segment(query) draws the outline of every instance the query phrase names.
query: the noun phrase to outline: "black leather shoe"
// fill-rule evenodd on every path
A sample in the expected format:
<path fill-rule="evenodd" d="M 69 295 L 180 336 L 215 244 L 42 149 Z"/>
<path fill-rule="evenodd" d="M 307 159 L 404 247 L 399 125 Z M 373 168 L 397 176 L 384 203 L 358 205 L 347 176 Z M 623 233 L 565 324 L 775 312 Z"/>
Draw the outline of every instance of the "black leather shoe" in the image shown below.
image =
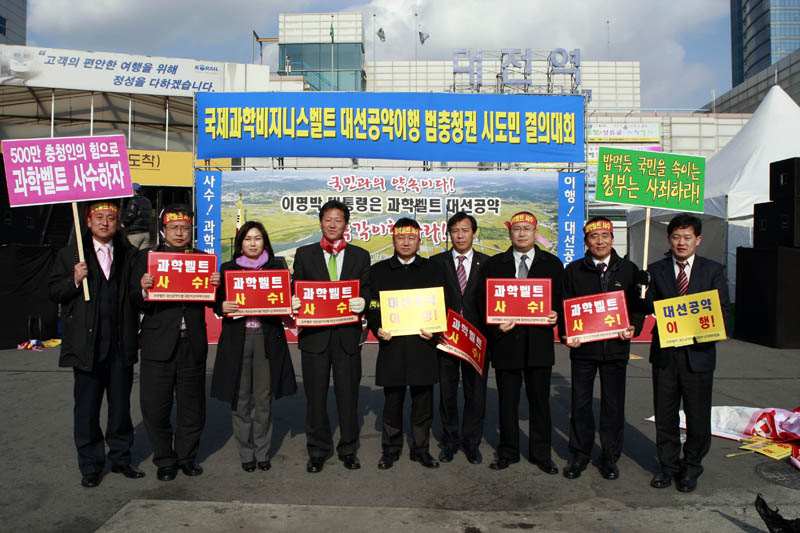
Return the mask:
<path fill-rule="evenodd" d="M 324 466 L 325 459 L 318 457 L 310 457 L 307 463 L 307 473 L 318 473 L 322 471 Z"/>
<path fill-rule="evenodd" d="M 573 458 L 568 461 L 568 462 L 563 472 L 564 477 L 568 479 L 577 479 L 585 469 L 589 461 L 580 461 Z"/>
<path fill-rule="evenodd" d="M 380 459 L 378 463 L 378 469 L 385 470 L 392 468 L 393 464 L 398 458 L 394 456 L 386 454 L 382 454 Z"/>
<path fill-rule="evenodd" d="M 254 472 L 256 468 L 256 461 L 247 461 L 249 462 L 244 462 L 241 464 L 242 468 L 245 472 Z"/>
<path fill-rule="evenodd" d="M 479 450 L 477 449 L 466 449 L 465 454 L 469 463 L 474 464 L 478 464 L 482 463 L 482 456 Z"/>
<path fill-rule="evenodd" d="M 651 487 L 659 489 L 665 488 L 669 487 L 672 483 L 673 478 L 670 474 L 663 472 L 659 472 L 655 474 L 650 483 Z"/>
<path fill-rule="evenodd" d="M 688 477 L 681 477 L 676 480 L 676 485 L 678 490 L 685 493 L 692 492 L 697 488 L 697 479 Z"/>
<path fill-rule="evenodd" d="M 95 473 L 90 473 L 92 474 L 87 474 L 82 477 L 81 482 L 81 486 L 88 488 L 93 488 L 98 486 L 100 482 L 100 478 L 99 474 Z"/>
<path fill-rule="evenodd" d="M 425 467 L 434 469 L 440 467 L 439 462 L 434 459 L 429 452 L 425 451 L 420 453 L 410 453 L 410 459 L 417 462 L 421 464 Z"/>
<path fill-rule="evenodd" d="M 541 470 L 547 474 L 552 475 L 558 474 L 559 470 L 555 464 L 551 459 L 549 459 L 542 461 L 532 460 L 531 462 Z"/>
<path fill-rule="evenodd" d="M 271 463 L 269 459 L 264 460 L 266 461 L 259 461 L 257 464 L 258 468 L 263 471 L 269 471 L 271 467 Z"/>
<path fill-rule="evenodd" d="M 519 462 L 519 459 L 513 460 L 503 457 L 499 457 L 496 461 L 490 464 L 490 469 L 497 470 L 502 470 L 508 468 L 511 464 Z"/>
<path fill-rule="evenodd" d="M 453 461 L 455 452 L 454 448 L 448 447 L 444 447 L 440 452 L 438 456 L 439 461 L 446 463 Z"/>
<path fill-rule="evenodd" d="M 602 476 L 604 478 L 608 480 L 616 480 L 619 476 L 619 470 L 615 463 L 608 461 L 602 461 L 599 466 L 598 469 Z"/>
<path fill-rule="evenodd" d="M 340 455 L 339 458 L 347 469 L 352 470 L 360 469 L 360 462 L 355 454 L 350 454 L 346 455 Z"/>
<path fill-rule="evenodd" d="M 200 466 L 193 462 L 184 464 L 179 466 L 183 473 L 188 476 L 198 476 L 202 474 L 204 470 Z"/>
<path fill-rule="evenodd" d="M 144 477 L 145 473 L 136 467 L 130 464 L 124 465 L 114 465 L 111 469 L 113 473 L 121 473 L 127 478 L 136 479 Z"/>
<path fill-rule="evenodd" d="M 174 480 L 177 474 L 178 467 L 174 465 L 170 466 L 160 467 L 157 470 L 157 479 L 160 481 L 170 481 Z"/>

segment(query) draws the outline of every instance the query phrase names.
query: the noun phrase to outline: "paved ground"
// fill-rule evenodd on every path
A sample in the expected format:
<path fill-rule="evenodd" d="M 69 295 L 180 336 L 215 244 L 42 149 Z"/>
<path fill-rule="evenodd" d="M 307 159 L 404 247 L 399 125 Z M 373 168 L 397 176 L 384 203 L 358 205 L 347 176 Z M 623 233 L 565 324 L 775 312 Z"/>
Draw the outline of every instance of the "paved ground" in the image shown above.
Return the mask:
<path fill-rule="evenodd" d="M 656 466 L 653 425 L 641 419 L 652 414 L 650 367 L 646 359 L 647 345 L 635 345 L 632 352 L 646 358 L 631 360 L 628 372 L 627 423 L 620 480 L 606 481 L 592 466 L 577 481 L 544 474 L 525 461 L 498 473 L 488 469 L 497 441 L 497 392 L 491 375 L 482 466 L 469 465 L 463 455 L 431 472 L 403 457 L 391 471 L 376 470 L 380 449 L 378 422 L 383 400 L 382 390 L 374 386 L 375 347 L 366 347 L 360 401 L 362 420 L 361 471 L 348 471 L 335 459 L 329 460 L 323 472 L 314 476 L 305 472 L 304 404 L 301 379 L 298 395 L 274 403 L 273 468 L 268 473 L 243 473 L 231 435 L 229 406 L 209 399 L 207 423 L 199 455 L 206 474 L 191 479 L 180 474 L 173 483 L 156 481 L 151 451 L 140 417 L 137 373 L 132 402 L 136 437 L 134 459 L 148 474 L 143 480 L 129 480 L 108 472 L 98 489 L 81 488 L 71 433 L 73 379 L 70 371 L 56 368 L 58 349 L 41 352 L 0 351 L 0 393 L 5 401 L 0 420 L 0 455 L 3 459 L 0 526 L 5 531 L 161 531 L 189 527 L 196 531 L 218 531 L 276 529 L 284 531 L 323 531 L 414 530 L 470 532 L 508 530 L 565 531 L 675 531 L 683 528 L 698 531 L 766 531 L 751 504 L 759 491 L 787 517 L 800 517 L 800 491 L 777 484 L 756 471 L 766 469 L 798 488 L 800 472 L 761 456 L 723 457 L 737 449 L 736 443 L 715 438 L 697 492 L 690 494 L 652 489 L 647 485 Z M 793 408 L 800 405 L 800 350 L 775 350 L 737 341 L 721 343 L 715 382 L 714 404 Z M 551 391 L 554 425 L 554 458 L 561 468 L 566 461 L 569 399 L 569 365 L 566 349 L 558 346 Z M 527 423 L 524 419 L 522 450 L 527 450 Z M 297 354 L 293 347 L 294 367 L 300 372 Z M 527 420 L 527 406 L 521 406 L 521 415 Z"/>

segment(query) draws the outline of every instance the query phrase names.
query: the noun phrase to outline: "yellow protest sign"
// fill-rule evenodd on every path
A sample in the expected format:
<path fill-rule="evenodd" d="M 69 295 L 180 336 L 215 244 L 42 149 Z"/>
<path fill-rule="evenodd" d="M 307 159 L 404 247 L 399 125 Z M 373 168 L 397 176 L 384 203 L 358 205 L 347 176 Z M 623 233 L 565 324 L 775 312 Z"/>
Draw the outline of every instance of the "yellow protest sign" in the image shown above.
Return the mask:
<path fill-rule="evenodd" d="M 692 344 L 695 339 L 699 342 L 705 342 L 723 340 L 727 338 L 722 309 L 720 303 L 718 291 L 713 290 L 664 300 L 654 301 L 654 307 L 660 343 L 661 348 L 682 346 Z"/>
<path fill-rule="evenodd" d="M 380 303 L 382 328 L 395 336 L 418 334 L 421 328 L 430 333 L 442 332 L 447 330 L 447 314 L 445 304 L 443 287 L 432 287 L 434 288 L 413 289 L 389 291 L 380 291 Z"/>
<path fill-rule="evenodd" d="M 777 442 L 767 439 L 760 439 L 740 447 L 740 449 L 754 451 L 777 460 L 781 460 L 791 455 L 792 451 L 792 445 L 784 442 Z"/>

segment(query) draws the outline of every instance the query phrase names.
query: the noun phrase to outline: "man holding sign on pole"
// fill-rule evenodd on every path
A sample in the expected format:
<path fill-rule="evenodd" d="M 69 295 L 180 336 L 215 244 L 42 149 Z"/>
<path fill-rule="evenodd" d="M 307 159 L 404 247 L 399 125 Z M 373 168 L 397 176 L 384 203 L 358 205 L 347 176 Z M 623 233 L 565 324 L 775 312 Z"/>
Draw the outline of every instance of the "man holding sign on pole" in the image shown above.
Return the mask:
<path fill-rule="evenodd" d="M 711 415 L 713 374 L 716 356 L 715 342 L 696 342 L 687 346 L 662 348 L 657 327 L 654 327 L 649 359 L 653 367 L 653 380 L 657 451 L 661 469 L 650 482 L 653 488 L 667 488 L 675 477 L 678 491 L 689 492 L 695 490 L 698 478 L 703 471 L 701 461 L 708 452 L 711 444 Z M 668 225 L 667 234 L 670 250 L 668 257 L 650 265 L 651 288 L 648 292 L 651 300 L 660 300 L 713 290 L 718 291 L 724 322 L 728 321 L 729 303 L 723 265 L 696 255 L 696 251 L 702 240 L 702 224 L 699 218 L 688 214 L 681 214 L 674 217 Z M 679 416 L 681 401 L 686 415 L 686 439 L 681 460 Z"/>
<path fill-rule="evenodd" d="M 393 319 L 399 322 L 423 321 L 423 310 L 416 306 L 398 306 L 396 311 L 382 310 L 381 291 L 401 292 L 413 289 L 438 288 L 443 297 L 444 275 L 435 263 L 416 254 L 420 246 L 419 224 L 411 218 L 401 218 L 394 224 L 393 233 L 394 256 L 372 266 L 370 274 L 370 303 L 368 313 L 369 328 L 379 341 L 375 383 L 384 388 L 385 400 L 382 417 L 382 455 L 377 466 L 380 470 L 390 469 L 399 458 L 403 444 L 403 409 L 406 387 L 410 388 L 412 406 L 410 419 L 412 442 L 410 458 L 428 468 L 438 468 L 439 464 L 429 453 L 430 430 L 433 418 L 433 386 L 438 380 L 438 358 L 435 339 L 432 333 L 420 328 L 414 334 L 392 334 Z M 444 323 L 446 316 L 439 317 Z M 442 309 L 444 302 L 438 302 Z"/>
<path fill-rule="evenodd" d="M 346 468 L 352 470 L 360 468 L 357 452 L 359 440 L 358 407 L 358 392 L 362 375 L 361 356 L 361 318 L 353 323 L 323 327 L 304 327 L 298 333 L 298 344 L 301 354 L 304 386 L 307 402 L 306 427 L 308 456 L 307 471 L 312 474 L 322 471 L 325 460 L 333 450 L 333 440 L 327 408 L 327 398 L 332 370 L 340 430 L 337 453 Z M 346 204 L 332 199 L 321 207 L 319 215 L 322 238 L 320 242 L 298 248 L 295 256 L 293 277 L 295 281 L 336 281 L 356 279 L 360 281 L 360 295 L 354 295 L 347 303 L 349 312 L 361 315 L 365 308 L 365 301 L 369 299 L 370 255 L 365 249 L 347 244 L 343 234 L 349 223 L 350 212 Z M 298 312 L 301 306 L 301 300 L 296 296 L 292 300 L 293 311 Z"/>
<path fill-rule="evenodd" d="M 639 286 L 647 284 L 646 276 L 629 260 L 619 257 L 613 247 L 613 224 L 605 217 L 594 217 L 584 227 L 584 240 L 587 250 L 586 256 L 567 265 L 564 273 L 562 294 L 565 300 L 581 296 L 620 291 L 624 293 L 630 325 L 619 332 L 598 336 L 604 340 L 589 341 L 569 340 L 575 337 L 563 337 L 570 350 L 572 384 L 571 389 L 571 410 L 569 440 L 570 459 L 564 470 L 564 476 L 569 479 L 577 479 L 591 460 L 591 453 L 595 437 L 595 420 L 592 406 L 595 375 L 599 372 L 601 384 L 601 405 L 599 429 L 602 452 L 598 466 L 601 476 L 612 481 L 620 476 L 616 465 L 621 453 L 624 431 L 624 412 L 626 373 L 631 337 L 640 331 L 644 320 L 646 303 L 641 297 Z M 569 322 L 564 326 L 569 330 L 580 330 L 583 323 L 600 315 L 613 325 L 619 314 L 613 311 L 606 298 L 581 305 L 574 317 L 565 302 L 565 313 L 570 312 Z M 613 301 L 615 310 L 621 302 Z"/>
<path fill-rule="evenodd" d="M 147 291 L 155 286 L 154 277 L 147 270 L 147 253 L 141 253 L 137 259 L 131 281 L 131 296 L 144 314 L 141 326 L 141 409 L 144 423 L 153 447 L 153 462 L 158 467 L 157 477 L 161 482 L 174 480 L 179 468 L 188 476 L 198 476 L 204 471 L 195 462 L 201 434 L 205 423 L 205 386 L 206 358 L 208 348 L 204 307 L 214 305 L 213 297 L 209 302 L 186 301 L 149 301 Z M 176 253 L 203 253 L 192 247 L 193 213 L 186 205 L 171 205 L 164 209 L 159 222 L 165 243 L 158 246 L 154 251 Z M 219 272 L 212 272 L 209 284 L 218 288 L 221 278 Z M 170 419 L 174 397 L 176 405 L 176 427 L 174 433 Z"/>
<path fill-rule="evenodd" d="M 495 470 L 501 470 L 520 460 L 518 407 L 522 384 L 524 379 L 530 412 L 529 433 L 530 437 L 529 460 L 547 474 L 557 474 L 558 470 L 551 458 L 552 427 L 549 402 L 551 373 L 554 360 L 553 328 L 562 314 L 562 301 L 561 292 L 563 265 L 556 256 L 535 247 L 537 236 L 537 219 L 532 213 L 520 212 L 511 217 L 510 221 L 505 223 L 508 228 L 511 246 L 507 251 L 492 257 L 487 261 L 483 270 L 482 308 L 485 309 L 486 295 L 486 279 L 491 278 L 549 278 L 552 286 L 551 310 L 544 325 L 519 325 L 512 319 L 501 324 L 487 326 L 487 333 L 496 375 L 499 400 L 499 416 L 500 436 L 496 461 L 489 466 Z"/>
<path fill-rule="evenodd" d="M 130 395 L 133 379 L 133 366 L 137 360 L 137 342 L 138 315 L 128 296 L 128 288 L 132 263 L 137 251 L 117 233 L 119 208 L 116 201 L 102 200 L 90 203 L 86 210 L 87 231 L 81 236 L 86 254 L 84 263 L 79 261 L 74 246 L 62 249 L 54 265 L 49 282 L 50 298 L 61 305 L 63 336 L 59 366 L 74 368 L 74 436 L 83 486 L 89 488 L 99 485 L 105 462 L 104 436 L 99 421 L 103 395 L 107 397 L 108 418 L 105 439 L 108 444 L 112 470 L 129 478 L 142 478 L 145 473 L 131 464 L 131 447 L 135 438 L 130 413 Z M 90 297 L 87 302 L 80 286 L 84 280 L 88 281 Z"/>

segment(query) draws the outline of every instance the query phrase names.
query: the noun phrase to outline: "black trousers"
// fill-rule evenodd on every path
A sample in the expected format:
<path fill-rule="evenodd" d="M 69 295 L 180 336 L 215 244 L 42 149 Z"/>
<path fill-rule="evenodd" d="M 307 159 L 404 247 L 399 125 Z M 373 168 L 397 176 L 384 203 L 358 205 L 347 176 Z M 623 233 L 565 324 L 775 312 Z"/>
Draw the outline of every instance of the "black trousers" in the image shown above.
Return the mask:
<path fill-rule="evenodd" d="M 187 464 L 195 461 L 205 420 L 206 407 L 205 390 L 205 358 L 198 357 L 191 353 L 191 346 L 187 339 L 182 338 L 178 342 L 171 358 L 166 361 L 142 359 L 140 369 L 141 408 L 143 419 L 153 450 L 153 461 L 156 466 L 161 467 Z M 170 419 L 173 405 L 173 395 L 176 403 L 176 424 L 174 435 Z"/>
<path fill-rule="evenodd" d="M 433 413 L 433 385 L 425 385 L 421 386 L 409 386 L 411 397 L 411 414 L 410 419 L 412 443 L 411 449 L 412 453 L 419 453 L 428 452 Z M 403 406 L 405 397 L 406 385 L 396 387 L 384 387 L 385 400 L 383 414 L 382 446 L 384 454 L 398 457 L 402 451 L 403 443 Z"/>
<path fill-rule="evenodd" d="M 131 460 L 131 450 L 134 440 L 134 432 L 130 414 L 130 396 L 133 379 L 133 365 L 125 364 L 116 354 L 112 353 L 104 361 L 95 363 L 92 371 L 88 372 L 74 368 L 74 441 L 77 449 L 79 470 L 84 475 L 103 472 L 105 462 L 105 449 L 104 438 L 109 448 L 108 456 L 113 465 L 128 465 Z M 101 429 L 99 421 L 102 402 L 104 394 L 107 400 L 107 419 L 105 438 Z"/>
<path fill-rule="evenodd" d="M 339 455 L 356 454 L 359 439 L 358 406 L 358 397 L 362 370 L 360 353 L 348 354 L 342 350 L 338 332 L 334 329 L 331 333 L 331 339 L 325 351 L 321 353 L 300 352 L 304 387 L 307 401 L 306 424 L 307 449 L 310 457 L 326 458 L 333 450 L 333 440 L 327 407 L 328 390 L 332 370 L 340 433 L 340 438 L 336 449 Z"/>
<path fill-rule="evenodd" d="M 689 367 L 687 349 L 677 349 L 666 368 L 653 367 L 653 382 L 656 429 L 656 445 L 662 471 L 672 475 L 683 475 L 693 478 L 698 477 L 703 471 L 701 464 L 703 457 L 708 453 L 711 443 L 711 419 L 713 372 L 693 372 Z M 680 458 L 681 448 L 679 422 L 679 411 L 682 399 L 686 419 L 686 438 L 683 448 L 684 458 Z"/>
<path fill-rule="evenodd" d="M 552 426 L 549 406 L 551 366 L 544 367 L 527 367 L 523 369 L 495 369 L 499 400 L 499 422 L 500 438 L 497 452 L 498 456 L 514 461 L 520 459 L 519 432 L 519 416 L 518 409 L 521 387 L 524 379 L 529 408 L 529 433 L 530 437 L 529 458 L 535 461 L 545 461 L 551 459 Z"/>
<path fill-rule="evenodd" d="M 592 448 L 594 443 L 595 423 L 593 408 L 594 384 L 595 376 L 599 371 L 601 404 L 599 424 L 599 432 L 602 449 L 602 459 L 615 463 L 620 458 L 624 434 L 624 413 L 627 359 L 615 360 L 600 360 L 572 359 L 571 364 L 572 385 L 571 390 L 571 410 L 569 444 L 569 451 L 579 461 L 586 462 L 590 461 Z"/>
<path fill-rule="evenodd" d="M 483 377 L 466 361 L 451 355 L 439 355 L 440 397 L 440 407 L 439 412 L 442 425 L 442 442 L 443 446 L 455 449 L 462 445 L 466 449 L 474 450 L 478 448 L 482 438 L 484 429 L 485 409 L 488 369 L 485 369 Z M 462 384 L 464 401 L 463 414 L 460 433 L 459 427 L 458 396 L 459 380 Z"/>

